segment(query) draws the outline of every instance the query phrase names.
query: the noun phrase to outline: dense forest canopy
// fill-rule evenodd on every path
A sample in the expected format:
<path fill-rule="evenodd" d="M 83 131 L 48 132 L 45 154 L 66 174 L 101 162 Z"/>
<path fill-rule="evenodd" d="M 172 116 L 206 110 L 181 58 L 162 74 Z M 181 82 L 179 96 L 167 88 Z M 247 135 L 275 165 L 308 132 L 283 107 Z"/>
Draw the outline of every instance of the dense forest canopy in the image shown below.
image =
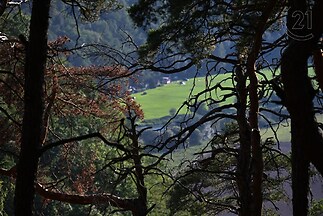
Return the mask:
<path fill-rule="evenodd" d="M 132 215 L 136 216 L 155 215 L 235 215 L 243 216 L 264 215 L 320 215 L 323 211 L 322 192 L 314 192 L 314 199 L 309 199 L 312 190 L 320 186 L 323 167 L 321 156 L 323 152 L 322 119 L 323 54 L 322 49 L 323 20 L 320 15 L 323 10 L 323 1 L 293 0 L 285 1 L 269 0 L 203 1 L 155 0 L 121 1 L 61 0 L 5 1 L 0 3 L 0 189 L 0 212 L 4 215 Z M 162 114 L 158 113 L 161 107 L 169 112 Z"/>

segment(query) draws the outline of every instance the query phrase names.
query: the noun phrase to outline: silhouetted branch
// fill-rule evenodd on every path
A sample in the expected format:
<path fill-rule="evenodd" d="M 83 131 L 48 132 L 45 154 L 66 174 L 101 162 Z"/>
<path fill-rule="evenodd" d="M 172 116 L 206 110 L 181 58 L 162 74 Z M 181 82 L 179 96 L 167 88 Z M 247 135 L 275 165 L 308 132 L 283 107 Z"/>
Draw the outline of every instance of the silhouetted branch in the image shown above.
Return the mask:
<path fill-rule="evenodd" d="M 45 145 L 40 149 L 39 154 L 40 155 L 54 147 L 73 142 L 80 141 L 92 138 L 98 138 L 102 141 L 107 145 L 113 147 L 114 147 L 125 152 L 129 152 L 129 150 L 127 149 L 122 145 L 121 144 L 108 141 L 104 136 L 97 132 L 98 133 L 93 133 L 85 135 L 75 137 L 67 139 L 65 139 Z"/>

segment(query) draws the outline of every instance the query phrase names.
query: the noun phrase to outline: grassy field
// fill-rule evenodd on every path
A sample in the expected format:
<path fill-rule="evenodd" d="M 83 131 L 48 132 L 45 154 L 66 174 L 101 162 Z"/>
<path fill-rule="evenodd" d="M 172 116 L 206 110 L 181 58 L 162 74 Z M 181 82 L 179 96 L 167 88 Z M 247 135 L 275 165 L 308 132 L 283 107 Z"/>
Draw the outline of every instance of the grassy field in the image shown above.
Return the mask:
<path fill-rule="evenodd" d="M 280 125 L 280 126 L 277 131 L 277 128 L 275 128 L 277 137 L 280 143 L 281 142 L 290 142 L 290 135 L 291 137 L 290 130 L 290 124 L 284 123 L 286 124 Z M 259 130 L 261 131 L 260 132 L 261 138 L 264 141 L 267 139 L 265 138 L 274 137 L 274 132 L 270 129 L 263 128 Z"/>
<path fill-rule="evenodd" d="M 169 110 L 173 108 L 178 109 L 188 98 L 192 89 L 193 89 L 192 93 L 193 95 L 206 89 L 207 86 L 212 87 L 223 80 L 227 80 L 221 84 L 224 87 L 232 87 L 231 73 L 227 73 L 225 74 L 218 74 L 218 76 L 208 77 L 208 86 L 205 77 L 199 77 L 195 79 L 190 79 L 184 83 L 186 85 L 181 85 L 179 81 L 174 82 L 152 89 L 146 90 L 146 94 L 140 93 L 133 94 L 137 101 L 141 106 L 145 114 L 145 120 L 160 118 L 169 115 Z M 216 92 L 212 92 L 213 99 L 220 99 L 222 95 L 229 92 L 219 90 Z M 266 70 L 261 72 L 266 75 L 269 79 L 273 76 L 270 70 Z M 232 97 L 223 103 L 230 103 L 234 102 Z M 187 111 L 184 108 L 179 114 L 183 114 Z M 263 77 L 259 75 L 259 80 L 263 80 Z M 212 81 L 209 80 L 212 79 Z"/>
<path fill-rule="evenodd" d="M 196 94 L 202 91 L 207 87 L 205 77 L 199 77 L 201 78 L 191 79 L 185 82 L 185 85 L 181 85 L 178 81 L 158 87 L 154 89 L 147 90 L 146 94 L 138 93 L 133 95 L 141 106 L 145 114 L 145 119 L 147 120 L 160 118 L 169 115 L 169 110 L 172 108 L 178 109 L 188 98 L 192 90 L 192 95 Z M 281 142 L 290 142 L 290 126 L 287 122 L 283 125 L 281 125 L 277 131 L 277 136 Z M 232 75 L 229 73 L 227 74 L 220 74 L 212 79 L 210 87 L 227 78 L 228 80 L 223 83 L 223 86 L 232 87 L 231 79 L 228 79 Z M 261 129 L 261 134 L 263 140 L 269 137 L 273 137 L 274 133 L 268 129 Z M 220 98 L 226 92 L 218 90 L 217 92 L 213 92 L 212 95 L 214 99 Z M 323 120 L 323 115 L 316 116 L 321 123 Z M 309 68 L 310 76 L 314 75 L 313 69 Z M 270 71 L 264 71 L 263 73 L 270 77 Z M 186 109 L 182 109 L 179 113 L 183 114 L 186 112 Z M 232 103 L 233 101 L 228 100 L 224 103 Z"/>
<path fill-rule="evenodd" d="M 133 95 L 138 103 L 140 104 L 145 114 L 145 119 L 151 119 L 160 118 L 169 115 L 169 110 L 172 108 L 178 109 L 183 103 L 183 102 L 187 100 L 192 90 L 193 95 L 204 90 L 207 85 L 204 77 L 202 78 L 190 79 L 187 81 L 185 81 L 185 85 L 183 85 L 178 81 L 168 84 L 152 89 L 146 91 L 146 94 L 138 93 Z M 211 81 L 211 86 L 214 85 L 220 81 L 229 78 L 231 74 L 220 74 Z M 215 98 L 220 98 L 225 92 L 221 92 L 213 92 L 212 95 Z M 231 81 L 232 80 L 228 80 L 223 83 L 223 86 L 232 86 Z M 184 109 L 179 113 L 183 114 L 187 111 Z M 232 102 L 234 101 L 228 101 L 225 103 Z"/>

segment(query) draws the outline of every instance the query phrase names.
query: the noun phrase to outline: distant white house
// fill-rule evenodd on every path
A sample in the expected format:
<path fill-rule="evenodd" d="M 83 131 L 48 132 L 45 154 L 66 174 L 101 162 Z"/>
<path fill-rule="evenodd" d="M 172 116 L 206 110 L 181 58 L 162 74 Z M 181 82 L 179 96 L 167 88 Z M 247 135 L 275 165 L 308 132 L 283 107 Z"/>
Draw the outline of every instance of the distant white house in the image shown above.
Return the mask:
<path fill-rule="evenodd" d="M 168 84 L 171 83 L 171 79 L 168 77 L 163 77 L 162 80 L 163 85 L 164 84 Z"/>
<path fill-rule="evenodd" d="M 137 89 L 135 87 L 131 86 L 130 85 L 128 91 L 131 93 L 136 93 L 137 91 Z"/>

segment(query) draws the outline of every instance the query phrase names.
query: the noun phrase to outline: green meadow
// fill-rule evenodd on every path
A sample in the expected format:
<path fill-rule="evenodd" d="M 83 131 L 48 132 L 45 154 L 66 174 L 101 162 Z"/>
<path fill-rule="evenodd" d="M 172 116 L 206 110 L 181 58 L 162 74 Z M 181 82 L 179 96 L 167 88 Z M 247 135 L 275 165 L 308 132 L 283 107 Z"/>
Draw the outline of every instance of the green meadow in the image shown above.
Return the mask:
<path fill-rule="evenodd" d="M 145 120 L 157 119 L 166 116 L 170 115 L 170 109 L 174 108 L 177 109 L 191 96 L 191 97 L 204 90 L 207 88 L 209 88 L 226 79 L 221 85 L 227 87 L 232 87 L 232 80 L 230 79 L 231 73 L 225 74 L 220 74 L 211 78 L 209 77 L 207 81 L 206 81 L 205 77 L 200 77 L 186 81 L 185 80 L 185 85 L 180 84 L 180 81 L 176 81 L 161 86 L 153 89 L 146 90 L 144 95 L 143 92 L 133 94 L 134 98 L 141 106 L 144 112 L 145 116 Z M 282 142 L 290 142 L 290 126 L 287 122 L 283 124 L 278 128 L 279 129 L 275 128 L 277 137 Z M 262 139 L 266 139 L 268 137 L 274 137 L 274 133 L 270 129 L 266 129 L 262 128 L 261 131 Z M 222 95 L 229 92 L 225 90 L 222 91 L 218 89 L 219 90 L 211 92 L 214 99 L 221 99 Z M 263 73 L 269 78 L 273 76 L 270 71 L 264 71 Z M 310 76 L 314 76 L 313 68 L 309 68 L 309 72 Z M 233 103 L 233 97 L 232 97 L 223 103 Z M 323 115 L 316 116 L 321 123 L 323 120 Z M 185 114 L 187 110 L 184 108 L 178 113 Z M 262 75 L 258 76 L 259 80 L 262 80 Z M 203 97 L 201 95 L 201 100 Z"/>
<path fill-rule="evenodd" d="M 224 87 L 232 87 L 231 73 L 227 73 L 223 74 L 219 74 L 215 76 L 208 76 L 206 81 L 206 77 L 199 77 L 185 81 L 185 85 L 180 84 L 180 81 L 176 81 L 161 86 L 153 89 L 146 90 L 144 95 L 143 92 L 133 94 L 133 95 L 138 103 L 140 104 L 145 114 L 145 119 L 147 120 L 160 118 L 169 115 L 169 110 L 173 108 L 177 109 L 190 97 L 190 93 L 192 97 L 193 96 L 202 91 L 215 85 L 224 80 L 226 80 L 220 84 Z M 213 99 L 218 100 L 226 93 L 229 91 L 223 90 L 218 89 L 217 91 L 213 91 L 212 94 Z M 272 76 L 272 71 L 266 70 L 261 73 L 262 75 L 258 74 L 258 80 L 264 80 L 263 75 L 265 75 L 269 80 Z M 232 97 L 222 103 L 230 103 L 234 102 Z M 180 114 L 186 113 L 186 109 L 181 109 Z M 208 97 L 211 95 L 206 95 L 204 96 Z M 202 101 L 203 96 L 201 96 Z M 276 72 L 277 74 L 280 72 Z"/>
<path fill-rule="evenodd" d="M 209 87 L 211 87 L 221 81 L 227 79 L 222 85 L 227 87 L 232 86 L 232 82 L 230 78 L 231 74 L 220 74 L 210 80 L 206 81 L 204 76 L 202 77 L 185 81 L 185 85 L 181 84 L 180 81 L 175 81 L 153 89 L 146 90 L 145 93 L 142 92 L 134 94 L 135 99 L 141 106 L 144 112 L 146 120 L 160 118 L 169 115 L 169 111 L 173 108 L 177 109 L 190 97 L 190 93 L 192 97 L 193 96 Z M 223 91 L 219 90 L 212 92 L 212 97 L 215 98 L 220 99 L 223 94 L 228 91 Z M 187 110 L 185 108 L 180 111 L 180 114 L 184 114 Z M 233 102 L 228 100 L 226 103 Z M 202 101 L 203 96 L 201 96 Z"/>

